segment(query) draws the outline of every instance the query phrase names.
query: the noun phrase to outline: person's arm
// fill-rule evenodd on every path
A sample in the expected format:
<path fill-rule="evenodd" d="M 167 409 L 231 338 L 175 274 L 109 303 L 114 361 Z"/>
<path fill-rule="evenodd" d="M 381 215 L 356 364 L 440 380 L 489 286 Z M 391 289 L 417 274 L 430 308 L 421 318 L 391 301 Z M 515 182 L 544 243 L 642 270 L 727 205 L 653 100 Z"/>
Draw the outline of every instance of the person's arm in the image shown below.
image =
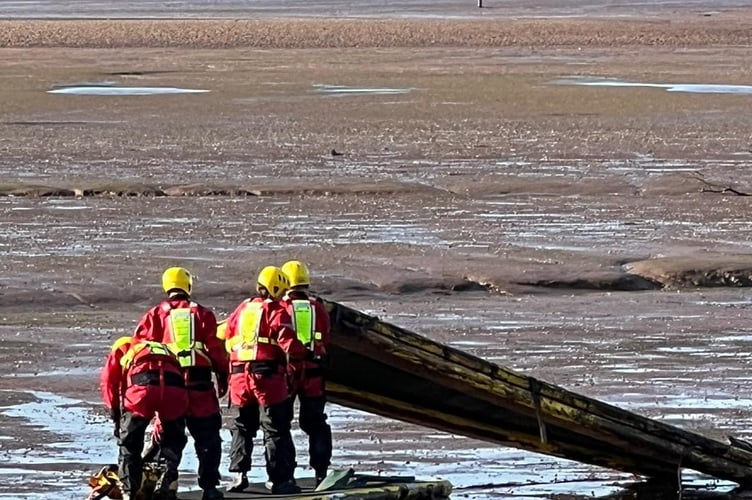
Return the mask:
<path fill-rule="evenodd" d="M 317 299 L 314 304 L 316 312 L 316 331 L 321 333 L 322 337 L 320 341 L 321 346 L 326 350 L 330 342 L 330 336 L 331 324 L 329 314 L 326 308 L 322 302 Z"/>
<path fill-rule="evenodd" d="M 158 308 L 152 308 L 143 315 L 136 328 L 134 333 L 134 337 L 141 340 L 145 340 L 161 342 L 161 335 L 157 336 L 158 331 L 161 331 L 161 322 L 158 315 Z"/>
<path fill-rule="evenodd" d="M 100 378 L 100 388 L 103 401 L 108 410 L 114 409 L 119 410 L 120 406 L 122 375 L 122 369 L 117 355 L 112 351 L 108 356 L 104 366 L 101 371 Z"/>
<path fill-rule="evenodd" d="M 110 353 L 102 370 L 100 376 L 100 387 L 103 400 L 108 410 L 110 418 L 114 425 L 113 433 L 116 438 L 119 437 L 120 429 L 120 420 L 122 415 L 121 400 L 122 385 L 124 380 L 124 374 L 120 362 L 121 355 L 117 350 Z"/>
<path fill-rule="evenodd" d="M 212 363 L 212 367 L 217 376 L 222 375 L 226 376 L 228 372 L 228 357 L 223 342 L 217 336 L 217 321 L 213 312 L 207 308 L 202 311 L 202 317 L 201 319 L 204 335 L 203 339 L 206 351 Z"/>

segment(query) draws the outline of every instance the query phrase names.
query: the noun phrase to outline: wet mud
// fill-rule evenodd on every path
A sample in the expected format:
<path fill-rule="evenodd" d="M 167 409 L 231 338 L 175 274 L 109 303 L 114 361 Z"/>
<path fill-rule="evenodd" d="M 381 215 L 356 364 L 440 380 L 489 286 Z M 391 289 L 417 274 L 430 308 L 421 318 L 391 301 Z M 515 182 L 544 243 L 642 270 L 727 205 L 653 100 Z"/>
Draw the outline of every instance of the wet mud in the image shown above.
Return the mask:
<path fill-rule="evenodd" d="M 487 32 L 454 2 L 409 2 L 412 17 L 379 12 L 380 21 L 282 18 L 311 10 L 312 1 L 247 22 L 132 21 L 128 29 L 114 21 L 3 21 L 0 46 L 0 362 L 6 369 L 0 383 L 0 498 L 81 498 L 87 475 L 117 457 L 96 382 L 110 342 L 133 329 L 141 313 L 160 299 L 159 275 L 166 266 L 185 265 L 196 275 L 196 299 L 225 317 L 249 292 L 258 268 L 297 257 L 310 263 L 317 293 L 505 366 L 659 420 L 720 439 L 752 437 L 749 313 L 752 276 L 749 163 L 752 159 L 752 96 L 739 92 L 666 92 L 670 85 L 738 89 L 751 83 L 748 52 L 750 9 L 729 1 L 607 5 L 584 1 L 565 9 L 557 2 L 509 2 L 507 14 L 489 0 Z M 334 406 L 329 411 L 335 439 L 334 466 L 363 472 L 447 478 L 455 484 L 455 498 L 506 498 L 661 497 L 664 493 L 630 475 L 504 448 Z M 205 89 L 205 93 L 145 95 L 65 95 L 48 91 L 102 81 L 119 88 Z M 683 470 L 685 496 L 722 497 L 736 486 Z M 623 86 L 560 85 L 562 79 L 634 82 L 659 85 Z M 183 488 L 194 487 L 196 463 L 190 444 L 183 467 Z M 304 436 L 296 431 L 300 475 L 307 475 Z M 78 2 L 71 17 L 92 17 L 93 3 Z M 219 2 L 215 17 L 235 16 L 236 4 Z M 263 480 L 262 454 L 257 449 L 252 479 Z M 154 12 L 155 4 L 141 2 L 132 11 Z M 55 17 L 42 1 L 36 18 Z"/>

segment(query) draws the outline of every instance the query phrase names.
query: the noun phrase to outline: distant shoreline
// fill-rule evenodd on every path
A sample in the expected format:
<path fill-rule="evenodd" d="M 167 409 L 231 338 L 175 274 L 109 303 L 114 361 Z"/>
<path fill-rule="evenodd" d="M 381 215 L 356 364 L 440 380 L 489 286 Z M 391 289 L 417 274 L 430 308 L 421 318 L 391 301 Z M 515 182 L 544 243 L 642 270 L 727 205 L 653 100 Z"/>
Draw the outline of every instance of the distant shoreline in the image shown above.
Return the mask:
<path fill-rule="evenodd" d="M 750 13 L 742 15 L 695 16 L 667 19 L 611 19 L 571 18 L 488 20 L 384 19 L 369 20 L 355 19 L 178 20 L 56 20 L 0 21 L 0 48 L 167 48 L 214 49 L 229 48 L 291 49 L 420 47 L 524 47 L 541 48 L 561 46 L 592 47 L 640 46 L 663 47 L 752 46 L 752 30 L 748 29 L 752 17 Z"/>

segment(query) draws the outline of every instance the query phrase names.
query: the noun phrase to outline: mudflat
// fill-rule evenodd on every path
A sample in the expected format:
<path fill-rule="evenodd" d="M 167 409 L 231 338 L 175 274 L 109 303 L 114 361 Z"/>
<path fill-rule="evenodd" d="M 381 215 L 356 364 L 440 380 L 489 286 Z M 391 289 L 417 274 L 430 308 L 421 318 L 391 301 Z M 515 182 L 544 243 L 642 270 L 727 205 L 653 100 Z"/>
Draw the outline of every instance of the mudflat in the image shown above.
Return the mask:
<path fill-rule="evenodd" d="M 46 470 L 73 497 L 85 490 L 81 479 L 115 453 L 98 397 L 97 371 L 112 340 L 132 330 L 141 314 L 160 298 L 159 277 L 165 267 L 182 264 L 196 274 L 196 298 L 223 317 L 250 292 L 258 269 L 296 257 L 310 264 L 318 293 L 499 363 L 637 412 L 719 438 L 746 435 L 750 412 L 748 288 L 752 279 L 749 229 L 752 87 L 749 58 L 751 9 L 732 4 L 659 4 L 625 11 L 585 2 L 567 12 L 545 2 L 527 3 L 506 16 L 497 5 L 481 10 L 408 2 L 420 17 L 373 13 L 372 18 L 266 15 L 251 18 L 153 19 L 21 19 L 15 14 L 0 22 L 0 291 L 0 362 L 11 369 L 0 380 L 0 463 L 20 496 L 40 494 L 55 488 L 14 479 Z M 631 477 L 504 449 L 333 406 L 336 466 L 450 478 L 459 488 L 488 483 L 519 484 L 467 490 L 497 498 L 540 481 L 561 492 L 560 478 L 575 479 L 570 491 L 589 495 L 593 486 L 575 482 L 591 477 L 600 489 Z M 301 474 L 305 474 L 304 437 L 297 435 Z"/>

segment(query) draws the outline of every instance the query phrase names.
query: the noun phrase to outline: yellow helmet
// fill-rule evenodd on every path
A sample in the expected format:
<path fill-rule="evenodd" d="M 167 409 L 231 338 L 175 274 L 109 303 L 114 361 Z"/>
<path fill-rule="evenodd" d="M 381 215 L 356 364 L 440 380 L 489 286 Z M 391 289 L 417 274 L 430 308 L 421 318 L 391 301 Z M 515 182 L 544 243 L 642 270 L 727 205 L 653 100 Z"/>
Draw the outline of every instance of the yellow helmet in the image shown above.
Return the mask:
<path fill-rule="evenodd" d="M 310 275 L 308 267 L 302 261 L 292 260 L 285 263 L 281 268 L 282 272 L 288 277 L 290 287 L 305 285 L 310 285 Z"/>
<path fill-rule="evenodd" d="M 165 292 L 169 292 L 172 290 L 181 290 L 190 296 L 191 292 L 193 279 L 189 271 L 181 267 L 172 267 L 165 270 L 162 276 L 162 287 Z"/>
<path fill-rule="evenodd" d="M 125 352 L 129 350 L 133 342 L 133 337 L 124 336 L 117 339 L 112 346 L 111 351 L 114 352 L 121 350 Z"/>
<path fill-rule="evenodd" d="M 261 286 L 267 290 L 272 298 L 277 299 L 281 298 L 289 287 L 289 283 L 287 278 L 277 266 L 265 266 L 260 272 L 257 279 L 257 284 Z"/>

